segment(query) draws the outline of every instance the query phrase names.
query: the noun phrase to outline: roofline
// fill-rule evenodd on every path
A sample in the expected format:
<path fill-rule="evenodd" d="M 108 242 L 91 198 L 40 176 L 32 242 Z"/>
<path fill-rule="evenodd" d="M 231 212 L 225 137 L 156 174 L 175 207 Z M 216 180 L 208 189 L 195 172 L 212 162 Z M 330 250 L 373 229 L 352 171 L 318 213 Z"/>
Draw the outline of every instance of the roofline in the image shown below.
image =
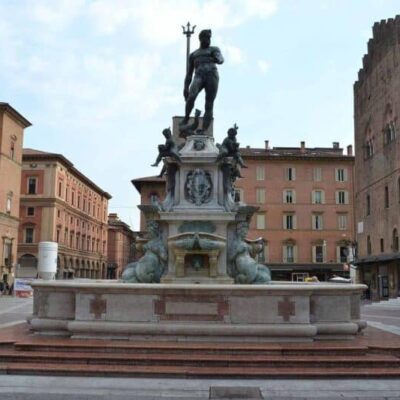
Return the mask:
<path fill-rule="evenodd" d="M 141 189 L 142 183 L 146 182 L 150 182 L 164 184 L 166 183 L 165 179 L 161 180 L 160 179 L 160 178 L 155 177 L 154 176 L 154 180 L 150 179 L 153 178 L 152 176 L 148 177 L 145 177 L 133 179 L 131 181 L 132 184 L 141 195 Z"/>
<path fill-rule="evenodd" d="M 46 153 L 42 154 L 23 154 L 22 161 L 50 160 L 59 161 L 65 166 L 70 169 L 70 171 L 87 184 L 98 193 L 103 196 L 109 200 L 113 197 L 109 193 L 103 190 L 76 168 L 75 169 L 74 164 L 61 154 L 53 153 Z"/>
<path fill-rule="evenodd" d="M 261 159 L 266 160 L 264 159 L 273 160 L 300 160 L 305 161 L 303 160 L 326 161 L 340 161 L 355 162 L 355 156 L 340 155 L 336 156 L 313 155 L 301 154 L 297 155 L 292 155 L 286 154 L 286 155 L 256 154 L 250 154 L 252 155 L 242 153 L 241 156 L 245 159 L 256 159 L 260 160 Z"/>
<path fill-rule="evenodd" d="M 25 128 L 32 126 L 32 123 L 29 121 L 16 110 L 8 103 L 2 102 L 0 102 L 0 111 L 7 112 L 13 116 L 21 125 Z"/>

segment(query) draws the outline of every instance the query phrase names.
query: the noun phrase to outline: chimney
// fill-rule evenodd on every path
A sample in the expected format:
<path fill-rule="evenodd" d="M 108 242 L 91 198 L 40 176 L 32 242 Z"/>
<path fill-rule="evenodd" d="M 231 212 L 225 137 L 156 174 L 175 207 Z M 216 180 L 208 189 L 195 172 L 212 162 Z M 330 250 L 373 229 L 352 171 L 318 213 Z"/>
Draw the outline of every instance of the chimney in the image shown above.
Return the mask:
<path fill-rule="evenodd" d="M 268 150 L 269 148 L 269 140 L 265 140 L 264 143 L 265 141 L 265 149 Z"/>
<path fill-rule="evenodd" d="M 116 213 L 111 213 L 108 215 L 108 219 L 114 221 L 118 220 L 118 214 Z"/>
<path fill-rule="evenodd" d="M 348 156 L 352 156 L 353 154 L 353 147 L 352 145 L 348 145 L 347 148 L 347 154 Z"/>
<path fill-rule="evenodd" d="M 338 143 L 340 142 L 333 142 L 333 148 L 335 149 L 339 149 L 340 144 Z"/>
<path fill-rule="evenodd" d="M 305 141 L 301 141 L 300 144 L 300 149 L 301 153 L 304 153 L 305 151 Z"/>

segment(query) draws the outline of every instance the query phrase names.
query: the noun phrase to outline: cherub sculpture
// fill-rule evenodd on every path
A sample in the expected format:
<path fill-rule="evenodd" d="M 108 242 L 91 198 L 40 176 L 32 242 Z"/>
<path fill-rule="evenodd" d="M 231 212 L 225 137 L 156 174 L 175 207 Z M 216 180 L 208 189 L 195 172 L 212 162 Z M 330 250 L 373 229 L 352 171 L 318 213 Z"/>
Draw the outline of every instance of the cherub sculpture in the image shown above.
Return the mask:
<path fill-rule="evenodd" d="M 166 140 L 165 144 L 159 144 L 158 149 L 159 153 L 156 160 L 154 164 L 150 165 L 155 167 L 159 166 L 158 165 L 161 161 L 163 157 L 170 157 L 174 159 L 179 162 L 181 162 L 181 160 L 177 145 L 176 144 L 172 137 L 172 134 L 170 128 L 169 128 L 162 130 L 162 133 L 166 139 Z"/>
<path fill-rule="evenodd" d="M 219 149 L 219 153 L 217 157 L 217 161 L 219 161 L 226 157 L 233 157 L 233 158 L 237 164 L 244 168 L 247 168 L 243 160 L 239 151 L 239 144 L 236 139 L 238 127 L 235 123 L 234 126 L 227 131 L 227 137 L 223 140 L 222 144 L 216 144 Z"/>

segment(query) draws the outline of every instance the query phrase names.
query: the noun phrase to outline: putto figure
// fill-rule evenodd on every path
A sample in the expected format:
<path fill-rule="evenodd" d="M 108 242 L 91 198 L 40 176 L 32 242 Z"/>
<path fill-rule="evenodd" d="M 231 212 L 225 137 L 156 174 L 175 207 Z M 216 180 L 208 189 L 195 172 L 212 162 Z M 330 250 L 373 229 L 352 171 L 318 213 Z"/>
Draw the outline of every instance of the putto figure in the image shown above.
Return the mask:
<path fill-rule="evenodd" d="M 150 165 L 156 167 L 161 161 L 163 157 L 170 157 L 175 159 L 176 161 L 181 162 L 181 159 L 179 153 L 178 148 L 175 142 L 172 137 L 172 134 L 170 128 L 169 128 L 162 130 L 162 133 L 166 139 L 165 145 L 161 144 L 158 147 L 158 149 L 159 153 L 156 160 L 154 164 Z"/>
<path fill-rule="evenodd" d="M 217 157 L 217 162 L 226 157 L 233 157 L 233 158 L 237 164 L 244 168 L 248 168 L 244 163 L 239 150 L 240 145 L 237 141 L 236 137 L 237 135 L 238 127 L 235 123 L 234 126 L 228 130 L 227 136 L 223 141 L 221 145 L 217 144 L 217 146 L 219 149 L 219 153 Z"/>
<path fill-rule="evenodd" d="M 186 103 L 185 116 L 181 123 L 181 126 L 188 125 L 190 114 L 194 106 L 195 100 L 202 89 L 205 89 L 205 112 L 203 122 L 203 131 L 205 132 L 210 125 L 213 117 L 213 106 L 218 90 L 219 76 L 216 64 L 221 64 L 225 61 L 218 47 L 210 46 L 212 33 L 210 29 L 202 30 L 199 35 L 200 47 L 190 54 L 187 73 L 184 84 L 184 90 L 183 92 Z M 192 80 L 193 72 L 195 72 L 193 83 Z"/>

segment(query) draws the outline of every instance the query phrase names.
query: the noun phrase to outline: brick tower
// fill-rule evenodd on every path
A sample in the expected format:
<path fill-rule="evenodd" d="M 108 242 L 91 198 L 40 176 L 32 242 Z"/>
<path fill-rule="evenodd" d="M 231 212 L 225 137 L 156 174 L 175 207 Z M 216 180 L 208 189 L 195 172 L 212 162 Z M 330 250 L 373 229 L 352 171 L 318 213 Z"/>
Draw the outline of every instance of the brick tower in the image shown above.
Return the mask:
<path fill-rule="evenodd" d="M 400 214 L 400 134 L 399 122 L 400 106 L 400 14 L 394 18 L 375 23 L 373 27 L 373 36 L 368 43 L 368 52 L 363 58 L 363 65 L 358 74 L 358 79 L 354 85 L 355 159 L 356 178 L 355 183 L 355 215 L 358 249 L 358 262 L 361 280 L 369 286 L 369 295 L 375 299 L 380 298 L 397 297 L 400 286 L 400 257 L 399 246 Z"/>

